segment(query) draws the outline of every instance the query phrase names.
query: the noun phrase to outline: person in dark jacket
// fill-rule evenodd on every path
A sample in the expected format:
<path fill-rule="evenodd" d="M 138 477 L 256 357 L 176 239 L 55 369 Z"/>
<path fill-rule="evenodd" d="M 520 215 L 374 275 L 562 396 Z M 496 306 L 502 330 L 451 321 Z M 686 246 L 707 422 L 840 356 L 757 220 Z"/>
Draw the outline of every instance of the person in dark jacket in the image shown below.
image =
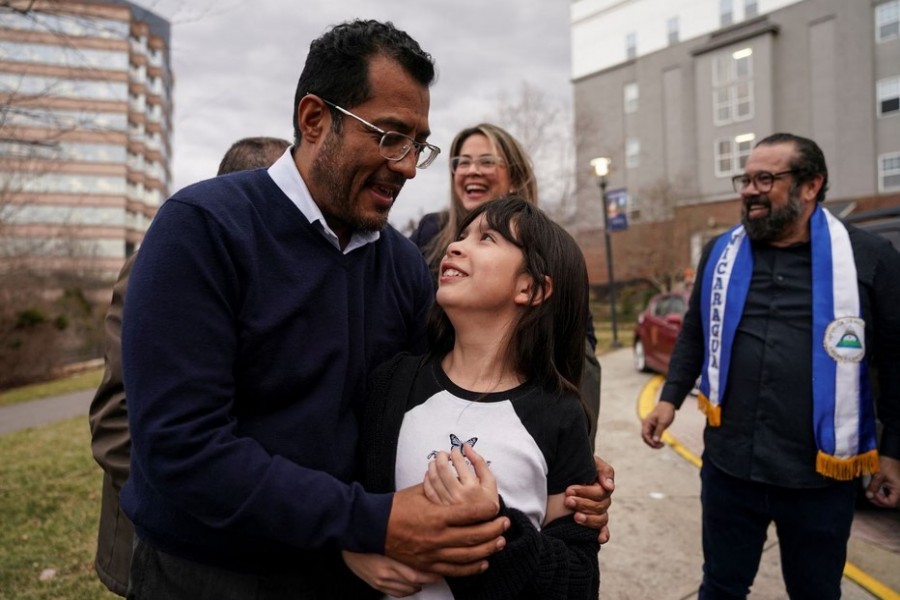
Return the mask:
<path fill-rule="evenodd" d="M 769 524 L 776 523 L 787 594 L 792 598 L 838 599 L 859 476 L 873 475 L 867 494 L 878 506 L 897 506 L 900 499 L 900 312 L 895 307 L 900 294 L 900 255 L 887 240 L 840 222 L 822 204 L 829 181 L 823 152 L 813 140 L 781 132 L 761 140 L 748 157 L 744 173 L 732 179 L 742 201 L 742 223 L 707 245 L 698 266 L 699 285 L 695 284 L 658 406 L 642 421 L 642 438 L 650 447 L 661 447 L 661 435 L 700 375 L 700 405 L 706 414 L 702 479 L 704 575 L 699 598 L 745 598 L 755 577 Z M 875 401 L 869 367 L 878 367 L 877 415 L 885 427 L 879 449 L 876 444 Z"/>

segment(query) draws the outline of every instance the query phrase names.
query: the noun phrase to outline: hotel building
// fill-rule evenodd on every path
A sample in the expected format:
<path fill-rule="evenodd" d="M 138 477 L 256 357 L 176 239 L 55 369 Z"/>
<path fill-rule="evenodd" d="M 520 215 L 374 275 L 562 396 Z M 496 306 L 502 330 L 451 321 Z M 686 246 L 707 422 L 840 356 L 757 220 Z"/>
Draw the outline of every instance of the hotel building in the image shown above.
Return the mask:
<path fill-rule="evenodd" d="M 0 9 L 0 273 L 63 274 L 111 280 L 140 242 L 154 214 L 167 195 L 171 178 L 172 98 L 173 81 L 169 57 L 170 23 L 131 2 L 108 0 L 39 0 L 6 2 Z"/>

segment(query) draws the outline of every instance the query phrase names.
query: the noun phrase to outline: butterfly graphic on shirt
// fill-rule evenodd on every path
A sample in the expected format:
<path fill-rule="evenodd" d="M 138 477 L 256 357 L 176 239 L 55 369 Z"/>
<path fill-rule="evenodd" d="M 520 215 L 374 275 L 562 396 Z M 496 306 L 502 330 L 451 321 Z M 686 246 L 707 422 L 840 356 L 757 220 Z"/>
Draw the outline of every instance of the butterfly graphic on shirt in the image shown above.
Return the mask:
<path fill-rule="evenodd" d="M 452 433 L 449 435 L 450 441 L 450 452 L 454 448 L 459 448 L 462 454 L 465 455 L 465 450 L 464 446 L 468 445 L 473 447 L 478 440 L 478 437 L 473 437 L 464 442 L 462 442 L 458 436 Z M 436 457 L 439 451 L 440 450 L 434 450 L 428 454 L 427 459 L 430 460 Z"/>
<path fill-rule="evenodd" d="M 465 455 L 465 446 L 475 447 L 474 446 L 478 440 L 478 437 L 472 437 L 464 442 L 456 435 L 452 433 L 449 435 L 450 443 L 450 452 L 454 448 L 459 448 L 464 457 Z M 433 450 L 428 454 L 427 459 L 430 460 L 435 459 L 439 451 L 437 450 Z M 490 466 L 490 461 L 486 461 L 487 466 Z"/>

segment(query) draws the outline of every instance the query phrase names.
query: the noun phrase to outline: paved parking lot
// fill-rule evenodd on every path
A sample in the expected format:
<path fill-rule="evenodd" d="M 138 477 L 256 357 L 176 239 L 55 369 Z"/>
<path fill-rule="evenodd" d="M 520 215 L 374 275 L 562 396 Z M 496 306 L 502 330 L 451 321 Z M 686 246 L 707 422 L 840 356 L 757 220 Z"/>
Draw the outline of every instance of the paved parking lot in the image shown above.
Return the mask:
<path fill-rule="evenodd" d="M 600 551 L 601 597 L 617 600 L 678 600 L 696 597 L 701 577 L 702 561 L 698 467 L 690 460 L 702 454 L 703 416 L 689 398 L 678 413 L 670 432 L 681 455 L 670 446 L 659 450 L 650 449 L 641 442 L 638 402 L 641 394 L 653 393 L 662 378 L 636 372 L 632 366 L 630 349 L 625 348 L 601 356 L 602 376 L 601 406 L 597 442 L 598 453 L 616 468 L 616 490 L 610 515 L 612 538 Z M 859 511 L 855 522 L 849 547 L 849 562 L 858 569 L 859 580 L 876 587 L 874 594 L 845 576 L 843 586 L 843 597 L 850 600 L 878 598 L 900 598 L 900 511 Z M 759 574 L 751 590 L 751 598 L 778 599 L 786 597 L 781 577 L 778 544 L 774 529 L 770 531 Z"/>

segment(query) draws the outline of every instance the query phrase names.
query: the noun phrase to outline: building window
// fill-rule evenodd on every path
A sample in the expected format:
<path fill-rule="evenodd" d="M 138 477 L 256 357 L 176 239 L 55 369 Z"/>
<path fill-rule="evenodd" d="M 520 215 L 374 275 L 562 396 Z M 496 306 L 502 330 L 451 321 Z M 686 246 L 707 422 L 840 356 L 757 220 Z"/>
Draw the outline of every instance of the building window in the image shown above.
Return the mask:
<path fill-rule="evenodd" d="M 742 173 L 753 146 L 756 135 L 749 133 L 730 138 L 723 138 L 715 141 L 715 173 L 717 177 L 725 177 Z"/>
<path fill-rule="evenodd" d="M 730 25 L 734 22 L 733 0 L 720 0 L 720 26 L 724 27 Z"/>
<path fill-rule="evenodd" d="M 758 0 L 745 0 L 744 9 L 746 19 L 752 18 L 758 16 Z"/>
<path fill-rule="evenodd" d="M 625 39 L 626 53 L 626 59 L 629 60 L 636 58 L 637 54 L 637 48 L 636 33 L 632 32 L 627 34 Z"/>
<path fill-rule="evenodd" d="M 900 114 L 900 77 L 892 77 L 877 81 L 877 112 L 878 116 L 884 116 L 896 114 Z"/>
<path fill-rule="evenodd" d="M 878 43 L 894 39 L 900 36 L 900 0 L 892 0 L 879 4 L 875 9 L 875 19 L 876 39 Z"/>
<path fill-rule="evenodd" d="M 673 45 L 679 43 L 679 17 L 675 16 L 667 20 L 667 25 L 668 41 L 669 45 Z"/>
<path fill-rule="evenodd" d="M 19 11 L 12 11 L 7 8 L 9 3 L 4 3 L 5 10 L 10 11 L 0 13 L 0 27 L 13 29 L 48 32 L 56 36 L 71 37 L 91 37 L 109 39 L 127 39 L 130 27 L 129 22 L 88 16 L 62 15 L 44 13 L 38 10 L 30 11 L 27 18 L 23 18 Z"/>
<path fill-rule="evenodd" d="M 753 116 L 752 49 L 747 48 L 730 53 L 715 56 L 712 63 L 713 73 L 713 115 L 715 125 L 721 125 L 748 120 Z"/>
<path fill-rule="evenodd" d="M 884 154 L 879 156 L 879 191 L 882 192 L 900 190 L 900 152 Z"/>
<path fill-rule="evenodd" d="M 84 162 L 124 163 L 126 159 L 126 148 L 120 144 L 104 144 L 59 142 L 43 144 L 39 144 L 11 141 L 5 142 L 0 140 L 0 157 L 7 157 Z"/>
<path fill-rule="evenodd" d="M 733 166 L 733 159 L 732 142 L 728 139 L 722 139 L 715 142 L 715 172 L 717 177 L 723 177 L 732 174 Z"/>
<path fill-rule="evenodd" d="M 27 193 L 51 194 L 55 193 L 76 194 L 102 194 L 125 195 L 126 191 L 125 177 L 80 175 L 76 174 L 32 173 L 24 180 L 17 191 Z M 12 180 L 11 173 L 3 172 L 0 177 L 4 177 L 8 181 Z"/>
<path fill-rule="evenodd" d="M 628 138 L 626 142 L 626 168 L 634 168 L 639 166 L 640 150 L 640 141 L 636 138 Z"/>
<path fill-rule="evenodd" d="M 635 82 L 630 82 L 625 84 L 623 89 L 624 101 L 624 113 L 629 114 L 636 112 L 639 106 L 639 85 Z"/>
<path fill-rule="evenodd" d="M 9 43 L 0 48 L 0 60 L 65 66 L 73 68 L 91 68 L 117 70 L 126 70 L 128 66 L 128 51 L 112 51 L 84 48 L 73 49 L 67 46 L 58 46 L 43 44 L 19 43 Z"/>
<path fill-rule="evenodd" d="M 70 110 L 46 109 L 29 107 L 28 110 L 10 110 L 4 116 L 6 125 L 19 125 L 27 127 L 38 127 L 65 130 L 77 128 L 94 131 L 127 131 L 127 116 L 125 112 L 116 113 L 106 112 L 94 112 Z"/>
<path fill-rule="evenodd" d="M 111 81 L 64 79 L 56 77 L 33 75 L 21 75 L 13 73 L 0 73 L 0 93 L 9 94 L 14 93 L 21 95 L 47 97 L 53 97 L 125 101 L 128 97 L 128 91 L 127 84 L 123 82 Z"/>

